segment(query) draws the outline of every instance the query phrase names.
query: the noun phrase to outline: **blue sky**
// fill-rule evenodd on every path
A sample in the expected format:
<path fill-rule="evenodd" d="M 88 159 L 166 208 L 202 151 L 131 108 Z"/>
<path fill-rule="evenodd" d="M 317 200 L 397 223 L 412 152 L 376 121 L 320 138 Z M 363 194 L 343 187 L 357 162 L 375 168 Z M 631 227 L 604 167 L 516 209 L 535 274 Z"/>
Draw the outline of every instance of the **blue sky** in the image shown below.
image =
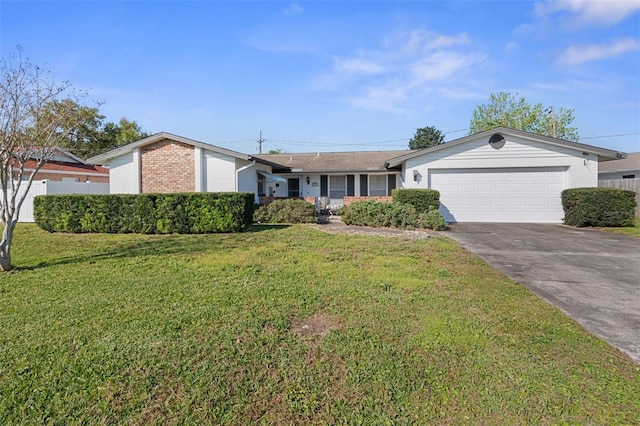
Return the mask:
<path fill-rule="evenodd" d="M 105 103 L 99 109 L 111 122 L 123 117 L 136 121 L 148 132 L 166 131 L 250 154 L 256 152 L 258 133 L 263 131 L 263 150 L 280 149 L 290 152 L 404 149 L 418 127 L 433 126 L 446 133 L 446 141 L 467 135 L 473 107 L 488 101 L 491 92 L 506 91 L 523 95 L 528 102 L 574 109 L 581 142 L 627 152 L 640 151 L 640 1 L 601 1 L 585 0 L 440 2 L 436 1 L 307 1 L 287 2 L 265 1 L 70 1 L 4 1 L 0 1 L 0 46 L 2 57 L 14 51 L 18 43 L 33 62 L 47 67 L 57 79 L 70 80 L 76 88 L 89 89 L 91 99 Z"/>

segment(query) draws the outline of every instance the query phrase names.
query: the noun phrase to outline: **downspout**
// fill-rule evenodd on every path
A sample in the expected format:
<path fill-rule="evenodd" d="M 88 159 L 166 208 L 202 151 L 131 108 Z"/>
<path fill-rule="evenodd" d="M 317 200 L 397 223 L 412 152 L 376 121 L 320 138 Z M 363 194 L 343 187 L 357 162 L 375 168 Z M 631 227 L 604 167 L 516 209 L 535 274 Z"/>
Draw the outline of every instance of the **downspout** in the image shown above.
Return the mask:
<path fill-rule="evenodd" d="M 241 172 L 252 167 L 256 164 L 256 160 L 253 160 L 251 163 L 238 169 L 236 172 L 236 178 L 235 187 L 235 191 L 238 192 L 239 188 L 239 176 L 240 172 Z"/>

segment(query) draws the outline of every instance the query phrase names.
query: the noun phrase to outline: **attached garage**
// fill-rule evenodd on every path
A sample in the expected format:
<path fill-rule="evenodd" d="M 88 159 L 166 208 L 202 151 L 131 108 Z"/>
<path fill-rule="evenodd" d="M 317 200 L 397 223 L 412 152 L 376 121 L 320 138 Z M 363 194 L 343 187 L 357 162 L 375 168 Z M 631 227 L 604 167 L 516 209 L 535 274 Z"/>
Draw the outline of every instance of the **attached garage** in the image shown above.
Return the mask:
<path fill-rule="evenodd" d="M 441 194 L 442 211 L 447 222 L 515 222 L 556 223 L 563 220 L 563 211 L 560 194 L 566 187 L 566 169 L 562 167 L 543 168 L 466 169 L 429 170 L 430 187 L 439 190 Z"/>
<path fill-rule="evenodd" d="M 388 168 L 401 168 L 404 188 L 430 188 L 440 191 L 441 211 L 448 222 L 562 223 L 564 215 L 561 199 L 561 192 L 567 188 L 588 187 L 597 187 L 598 162 L 624 157 L 622 153 L 592 146 L 501 127 L 478 133 L 426 149 L 417 151 L 389 160 L 384 164 Z"/>

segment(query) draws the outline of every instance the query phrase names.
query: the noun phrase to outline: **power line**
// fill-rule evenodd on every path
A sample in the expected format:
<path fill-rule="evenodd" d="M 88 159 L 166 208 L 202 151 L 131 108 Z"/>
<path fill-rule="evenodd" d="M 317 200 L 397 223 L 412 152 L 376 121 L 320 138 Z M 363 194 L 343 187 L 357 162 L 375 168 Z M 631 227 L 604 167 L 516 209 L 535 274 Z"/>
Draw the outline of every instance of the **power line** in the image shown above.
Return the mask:
<path fill-rule="evenodd" d="M 612 135 L 593 136 L 587 137 L 582 137 L 580 138 L 581 140 L 586 139 L 590 139 L 607 138 L 616 137 L 629 136 L 640 135 L 640 132 L 635 132 L 633 133 L 618 134 Z"/>

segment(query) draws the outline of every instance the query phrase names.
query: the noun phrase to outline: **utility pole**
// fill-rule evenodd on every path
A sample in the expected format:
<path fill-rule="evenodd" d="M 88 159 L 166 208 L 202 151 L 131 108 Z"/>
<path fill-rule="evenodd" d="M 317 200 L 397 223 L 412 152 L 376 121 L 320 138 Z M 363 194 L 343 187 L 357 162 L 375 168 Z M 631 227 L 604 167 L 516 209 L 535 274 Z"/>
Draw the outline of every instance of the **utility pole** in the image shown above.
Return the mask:
<path fill-rule="evenodd" d="M 557 137 L 556 124 L 556 118 L 554 106 L 552 106 L 548 108 L 543 111 L 547 114 L 551 113 L 552 125 L 552 135 L 555 139 Z"/>
<path fill-rule="evenodd" d="M 264 140 L 263 141 L 262 134 L 262 130 L 260 130 L 258 142 L 258 154 L 262 154 L 262 144 Z"/>

